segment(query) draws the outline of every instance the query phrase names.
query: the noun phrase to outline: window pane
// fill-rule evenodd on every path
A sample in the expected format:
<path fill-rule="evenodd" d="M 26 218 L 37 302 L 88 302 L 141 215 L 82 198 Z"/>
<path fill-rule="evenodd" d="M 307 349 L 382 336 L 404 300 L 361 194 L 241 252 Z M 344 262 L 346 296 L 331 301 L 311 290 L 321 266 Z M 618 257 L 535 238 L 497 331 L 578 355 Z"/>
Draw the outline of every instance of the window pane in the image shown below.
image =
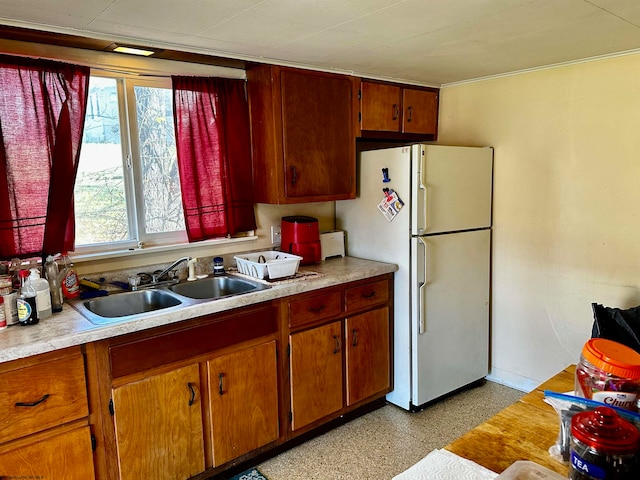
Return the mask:
<path fill-rule="evenodd" d="M 144 203 L 145 233 L 150 234 L 185 230 L 177 162 L 173 117 L 172 94 L 170 89 L 135 86 L 136 107 L 137 113 L 139 147 Z"/>
<path fill-rule="evenodd" d="M 130 236 L 127 217 L 118 100 L 116 79 L 96 77 L 91 76 L 89 88 L 89 98 L 77 177 L 74 193 L 75 200 L 76 244 L 81 245 L 129 240 Z"/>

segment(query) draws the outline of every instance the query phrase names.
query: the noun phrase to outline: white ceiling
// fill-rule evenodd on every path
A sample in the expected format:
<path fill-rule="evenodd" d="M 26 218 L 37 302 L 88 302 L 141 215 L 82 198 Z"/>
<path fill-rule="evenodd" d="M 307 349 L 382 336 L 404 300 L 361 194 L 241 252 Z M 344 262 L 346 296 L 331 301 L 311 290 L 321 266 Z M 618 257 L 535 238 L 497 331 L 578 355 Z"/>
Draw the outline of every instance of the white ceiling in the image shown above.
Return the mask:
<path fill-rule="evenodd" d="M 640 49 L 640 1 L 636 0 L 0 0 L 0 24 L 25 27 L 102 39 L 223 56 L 351 72 L 363 76 L 389 78 L 416 83 L 439 85 L 621 52 Z"/>

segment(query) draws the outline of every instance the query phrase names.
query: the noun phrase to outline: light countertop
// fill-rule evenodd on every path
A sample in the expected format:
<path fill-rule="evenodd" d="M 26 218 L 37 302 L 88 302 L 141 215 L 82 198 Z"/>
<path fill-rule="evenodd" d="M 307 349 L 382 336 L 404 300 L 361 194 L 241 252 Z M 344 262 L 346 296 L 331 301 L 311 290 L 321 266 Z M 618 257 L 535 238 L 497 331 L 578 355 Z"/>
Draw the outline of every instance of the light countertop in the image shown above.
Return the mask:
<path fill-rule="evenodd" d="M 106 325 L 96 325 L 90 322 L 68 303 L 64 304 L 63 311 L 40 321 L 37 325 L 29 326 L 13 325 L 0 332 L 0 363 L 109 338 L 190 319 L 205 315 L 222 312 L 236 308 L 332 286 L 373 277 L 397 271 L 396 265 L 349 257 L 328 259 L 317 265 L 301 267 L 299 271 L 313 271 L 320 275 L 274 284 L 271 288 L 259 291 L 187 306 L 168 312 L 159 311 L 151 312 L 138 319 Z"/>

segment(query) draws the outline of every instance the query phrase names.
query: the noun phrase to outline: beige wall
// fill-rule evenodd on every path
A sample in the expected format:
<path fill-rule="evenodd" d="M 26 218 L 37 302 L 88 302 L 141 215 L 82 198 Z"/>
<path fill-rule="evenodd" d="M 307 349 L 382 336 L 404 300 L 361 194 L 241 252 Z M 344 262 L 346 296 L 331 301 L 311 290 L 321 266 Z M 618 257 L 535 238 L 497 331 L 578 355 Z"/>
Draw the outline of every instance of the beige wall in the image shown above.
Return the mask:
<path fill-rule="evenodd" d="M 492 376 L 498 381 L 528 389 L 577 360 L 583 344 L 589 338 L 593 321 L 591 302 L 626 308 L 640 303 L 640 55 L 630 55 L 446 87 L 441 90 L 439 144 L 489 145 L 495 148 L 493 240 L 492 319 Z"/>
<path fill-rule="evenodd" d="M 257 227 L 255 233 L 258 238 L 254 240 L 237 243 L 229 243 L 200 245 L 196 243 L 182 248 L 165 251 L 155 252 L 151 249 L 144 251 L 138 251 L 128 254 L 92 260 L 85 258 L 75 262 L 80 276 L 89 276 L 109 271 L 168 264 L 174 260 L 187 255 L 200 258 L 219 256 L 224 256 L 233 262 L 233 254 L 254 250 L 272 250 L 270 231 L 271 225 L 280 225 L 282 216 L 297 215 L 308 215 L 318 219 L 320 232 L 335 229 L 335 222 L 334 218 L 335 210 L 334 202 L 319 202 L 314 203 L 291 205 L 277 205 L 257 204 L 255 208 Z"/>

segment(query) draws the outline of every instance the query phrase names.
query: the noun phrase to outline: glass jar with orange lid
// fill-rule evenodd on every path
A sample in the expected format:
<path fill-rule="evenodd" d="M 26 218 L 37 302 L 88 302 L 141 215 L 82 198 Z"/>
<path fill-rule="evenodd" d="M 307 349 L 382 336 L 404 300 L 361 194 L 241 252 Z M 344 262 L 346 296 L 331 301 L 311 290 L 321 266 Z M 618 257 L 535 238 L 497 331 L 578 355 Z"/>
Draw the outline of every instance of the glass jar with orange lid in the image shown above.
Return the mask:
<path fill-rule="evenodd" d="M 640 354 L 628 347 L 617 342 L 601 338 L 593 338 L 585 342 L 575 374 L 575 394 L 579 396 L 602 402 L 608 405 L 634 411 L 638 411 L 638 401 L 640 397 Z"/>

